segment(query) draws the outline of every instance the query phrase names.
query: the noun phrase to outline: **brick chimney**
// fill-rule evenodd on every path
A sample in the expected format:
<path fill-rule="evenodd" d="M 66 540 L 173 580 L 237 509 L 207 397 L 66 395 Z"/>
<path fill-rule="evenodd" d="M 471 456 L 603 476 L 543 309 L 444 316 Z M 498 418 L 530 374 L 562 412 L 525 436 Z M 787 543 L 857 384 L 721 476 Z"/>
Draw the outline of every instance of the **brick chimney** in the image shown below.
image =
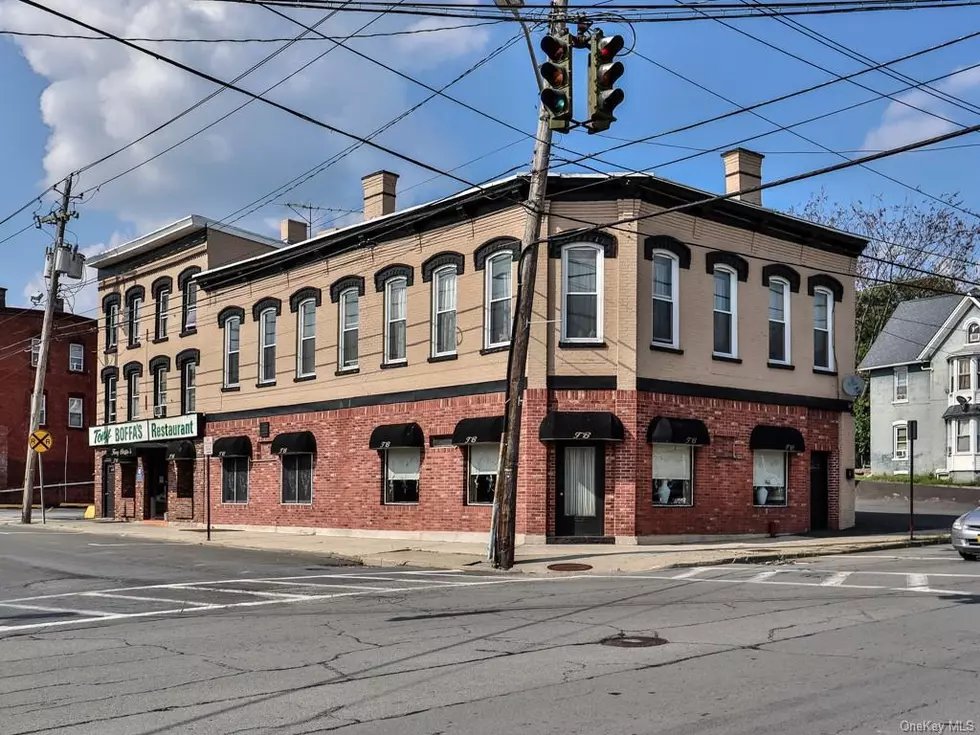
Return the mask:
<path fill-rule="evenodd" d="M 287 244 L 294 244 L 308 239 L 308 227 L 306 223 L 301 221 L 290 219 L 283 219 L 281 222 L 281 240 Z"/>
<path fill-rule="evenodd" d="M 6 308 L 6 296 L 7 288 L 0 287 L 0 308 Z"/>
<path fill-rule="evenodd" d="M 398 174 L 382 170 L 362 177 L 364 205 L 363 210 L 364 220 L 368 221 L 394 212 L 396 207 L 396 185 Z"/>
<path fill-rule="evenodd" d="M 763 155 L 743 148 L 736 148 L 722 154 L 725 171 L 725 185 L 726 193 L 731 193 L 762 184 L 762 165 Z M 762 206 L 762 192 L 758 191 L 734 198 Z"/>

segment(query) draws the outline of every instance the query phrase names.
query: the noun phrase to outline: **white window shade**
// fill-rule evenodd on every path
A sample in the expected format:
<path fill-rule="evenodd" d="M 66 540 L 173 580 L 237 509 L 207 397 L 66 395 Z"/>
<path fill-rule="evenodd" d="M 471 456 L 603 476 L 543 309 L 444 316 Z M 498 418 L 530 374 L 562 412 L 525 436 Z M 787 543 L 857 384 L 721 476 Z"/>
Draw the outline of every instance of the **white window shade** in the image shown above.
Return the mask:
<path fill-rule="evenodd" d="M 469 452 L 470 474 L 496 474 L 498 467 L 499 452 L 500 448 L 498 444 L 474 444 L 469 447 Z"/>
<path fill-rule="evenodd" d="M 777 451 L 754 451 L 754 484 L 757 488 L 761 486 L 774 487 L 785 487 L 785 453 Z"/>
<path fill-rule="evenodd" d="M 394 448 L 387 450 L 387 476 L 389 480 L 418 480 L 420 465 L 420 450 L 415 448 Z"/>
<path fill-rule="evenodd" d="M 691 480 L 691 448 L 686 446 L 666 445 L 654 445 L 653 450 L 653 479 Z"/>

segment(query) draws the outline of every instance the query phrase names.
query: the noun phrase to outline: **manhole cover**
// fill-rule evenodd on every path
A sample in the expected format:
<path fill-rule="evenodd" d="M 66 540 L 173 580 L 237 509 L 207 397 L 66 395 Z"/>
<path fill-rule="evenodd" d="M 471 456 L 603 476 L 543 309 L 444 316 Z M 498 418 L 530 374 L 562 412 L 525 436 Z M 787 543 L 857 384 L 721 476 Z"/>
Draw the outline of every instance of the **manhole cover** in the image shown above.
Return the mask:
<path fill-rule="evenodd" d="M 548 566 L 547 569 L 554 571 L 584 571 L 591 570 L 593 566 L 582 563 L 556 563 Z"/>
<path fill-rule="evenodd" d="M 666 640 L 657 636 L 613 636 L 599 641 L 600 644 L 613 647 L 632 648 L 660 646 L 667 643 Z"/>

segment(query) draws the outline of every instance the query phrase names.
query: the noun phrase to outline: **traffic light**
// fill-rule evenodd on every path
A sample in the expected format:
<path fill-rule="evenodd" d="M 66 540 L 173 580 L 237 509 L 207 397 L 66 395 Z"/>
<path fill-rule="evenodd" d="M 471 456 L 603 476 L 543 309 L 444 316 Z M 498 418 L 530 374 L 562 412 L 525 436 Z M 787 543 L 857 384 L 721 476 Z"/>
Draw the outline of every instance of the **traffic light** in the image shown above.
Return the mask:
<path fill-rule="evenodd" d="M 590 121 L 587 132 L 591 134 L 607 130 L 616 119 L 613 115 L 613 110 L 626 98 L 623 89 L 613 87 L 625 70 L 622 63 L 613 59 L 624 48 L 624 38 L 619 35 L 604 37 L 598 29 L 590 40 L 588 91 L 589 97 L 588 101 Z"/>
<path fill-rule="evenodd" d="M 559 132 L 567 132 L 570 128 L 572 109 L 572 50 L 567 34 L 561 37 L 546 35 L 541 42 L 541 47 L 549 59 L 540 66 L 540 73 L 545 83 L 540 98 L 549 116 L 549 128 Z"/>

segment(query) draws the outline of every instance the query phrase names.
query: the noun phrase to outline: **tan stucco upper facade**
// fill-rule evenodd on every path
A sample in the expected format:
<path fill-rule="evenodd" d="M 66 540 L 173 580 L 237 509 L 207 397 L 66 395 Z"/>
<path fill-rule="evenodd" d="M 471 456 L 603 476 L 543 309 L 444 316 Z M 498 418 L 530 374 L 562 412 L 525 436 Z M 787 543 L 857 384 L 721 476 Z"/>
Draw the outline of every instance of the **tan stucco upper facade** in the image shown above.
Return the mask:
<path fill-rule="evenodd" d="M 117 353 L 105 353 L 105 329 L 99 335 L 104 362 L 120 369 L 117 421 L 126 421 L 123 367 L 134 360 L 144 365 L 144 400 L 152 401 L 148 364 L 158 355 L 171 359 L 168 416 L 180 413 L 180 376 L 175 363 L 182 350 L 199 350 L 195 410 L 212 415 L 338 400 L 505 380 L 507 347 L 488 341 L 489 298 L 488 257 L 508 255 L 511 315 L 517 290 L 518 242 L 524 230 L 524 209 L 514 205 L 438 227 L 421 227 L 396 239 L 338 247 L 314 257 L 309 241 L 274 254 L 280 264 L 272 270 L 266 257 L 246 259 L 269 247 L 214 230 L 199 245 L 108 275 L 100 281 L 100 296 L 118 291 L 125 307 L 125 293 L 136 284 L 146 288 L 143 322 L 148 332 L 137 347 L 129 348 L 122 329 Z M 529 388 L 586 386 L 591 377 L 607 387 L 633 391 L 648 381 L 695 384 L 816 398 L 843 399 L 839 380 L 854 370 L 855 257 L 800 244 L 679 211 L 655 217 L 656 207 L 637 198 L 549 203 L 540 245 L 527 372 Z M 564 248 L 592 249 L 599 274 L 597 329 L 594 342 L 564 338 Z M 651 349 L 653 268 L 648 240 L 652 236 L 669 236 L 687 255 L 676 273 L 677 344 L 674 350 Z M 708 267 L 710 252 L 723 251 L 744 259 L 743 272 L 736 285 L 737 361 L 716 359 L 712 353 L 714 278 Z M 789 294 L 790 365 L 776 368 L 769 365 L 769 287 L 764 284 L 764 268 L 777 264 L 798 274 L 798 287 Z M 814 298 L 809 287 L 811 276 L 823 275 L 840 284 L 832 316 L 833 370 L 814 371 Z M 455 271 L 455 353 L 435 355 L 433 323 L 436 301 L 433 260 L 442 271 Z M 239 277 L 225 285 L 207 281 L 213 274 L 204 274 L 197 302 L 197 332 L 181 336 L 179 275 L 191 267 L 213 269 L 234 262 Z M 385 358 L 386 302 L 385 272 L 406 282 L 406 360 L 394 362 Z M 353 287 L 358 293 L 357 369 L 340 370 L 341 289 Z M 315 301 L 315 375 L 299 370 L 299 294 Z M 172 278 L 170 336 L 154 344 L 151 286 L 162 277 Z M 265 308 L 275 312 L 275 380 L 259 380 L 260 313 Z M 225 334 L 220 317 L 240 313 L 239 380 L 231 386 L 225 372 Z M 589 223 L 623 222 L 582 238 L 570 234 Z M 104 404 L 100 385 L 100 424 Z M 295 264 L 284 256 L 295 251 Z"/>

